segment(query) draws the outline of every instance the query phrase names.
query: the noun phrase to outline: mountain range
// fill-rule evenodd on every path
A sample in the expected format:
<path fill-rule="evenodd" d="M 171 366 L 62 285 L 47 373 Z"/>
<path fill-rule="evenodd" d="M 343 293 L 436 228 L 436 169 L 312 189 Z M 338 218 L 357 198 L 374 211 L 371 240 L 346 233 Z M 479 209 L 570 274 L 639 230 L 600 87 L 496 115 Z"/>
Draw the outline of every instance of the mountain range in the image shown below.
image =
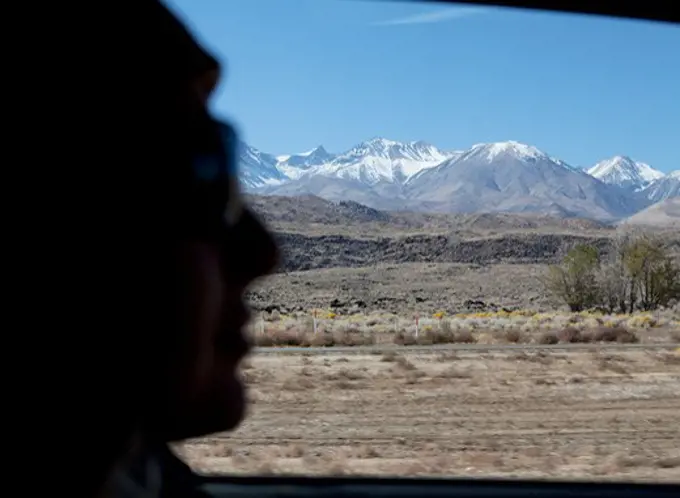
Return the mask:
<path fill-rule="evenodd" d="M 354 201 L 376 209 L 398 211 L 477 213 L 505 212 L 526 213 L 538 212 L 561 217 L 578 217 L 610 222 L 627 218 L 659 202 L 680 196 L 680 170 L 665 174 L 648 165 L 625 156 L 616 156 L 585 169 L 575 167 L 530 145 L 514 141 L 477 144 L 466 150 L 443 150 L 424 141 L 402 142 L 375 137 L 338 154 L 329 153 L 322 145 L 304 153 L 277 155 L 263 152 L 243 142 L 239 143 L 240 181 L 246 191 L 253 194 L 290 196 L 313 195 L 332 201 Z"/>
<path fill-rule="evenodd" d="M 621 224 L 628 225 L 638 225 L 653 226 L 671 228 L 676 228 L 680 231 L 680 197 L 672 197 L 656 203 L 626 219 L 622 220 Z"/>

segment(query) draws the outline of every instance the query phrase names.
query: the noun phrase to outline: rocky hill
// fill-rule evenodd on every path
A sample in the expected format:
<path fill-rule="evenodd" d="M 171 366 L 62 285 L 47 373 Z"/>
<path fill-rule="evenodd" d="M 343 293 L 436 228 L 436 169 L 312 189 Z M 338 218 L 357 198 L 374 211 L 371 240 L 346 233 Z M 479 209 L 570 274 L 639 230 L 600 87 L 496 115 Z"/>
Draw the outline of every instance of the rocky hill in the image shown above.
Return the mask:
<path fill-rule="evenodd" d="M 607 237 L 593 237 L 570 235 L 529 233 L 462 240 L 454 240 L 444 235 L 417 235 L 366 239 L 340 235 L 307 236 L 300 234 L 276 232 L 276 237 L 283 250 L 284 259 L 281 271 L 293 271 L 340 267 L 362 267 L 386 263 L 400 264 L 405 263 L 467 263 L 481 265 L 504 263 L 524 264 L 557 262 L 572 245 L 583 243 L 595 245 L 604 253 L 608 251 L 611 239 Z"/>
<path fill-rule="evenodd" d="M 329 201 L 314 195 L 305 195 L 296 197 L 248 195 L 247 200 L 256 212 L 275 230 L 282 231 L 322 234 L 327 233 L 344 233 L 361 234 L 367 236 L 390 236 L 401 234 L 426 233 L 455 233 L 460 236 L 473 236 L 529 230 L 550 232 L 587 233 L 613 229 L 610 225 L 589 219 L 579 218 L 563 218 L 534 213 L 431 213 L 377 210 L 353 201 Z"/>

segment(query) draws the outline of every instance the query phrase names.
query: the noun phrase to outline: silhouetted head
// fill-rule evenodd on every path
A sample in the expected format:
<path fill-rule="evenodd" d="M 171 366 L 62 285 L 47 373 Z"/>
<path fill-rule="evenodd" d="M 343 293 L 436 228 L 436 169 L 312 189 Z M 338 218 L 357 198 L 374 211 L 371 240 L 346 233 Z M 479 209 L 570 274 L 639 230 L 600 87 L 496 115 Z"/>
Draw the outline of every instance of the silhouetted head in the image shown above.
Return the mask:
<path fill-rule="evenodd" d="M 80 323 L 76 346 L 87 354 L 73 352 L 72 367 L 83 373 L 72 386 L 75 396 L 86 400 L 86 410 L 72 409 L 82 417 L 82 435 L 72 436 L 97 470 L 92 480 L 104 480 L 107 467 L 127 452 L 126 445 L 136 436 L 154 445 L 234 429 L 245 414 L 245 394 L 237 370 L 251 346 L 244 328 L 250 317 L 243 295 L 250 283 L 274 270 L 279 258 L 277 247 L 269 231 L 243 202 L 237 175 L 237 136 L 231 126 L 215 119 L 208 110 L 208 100 L 220 80 L 221 65 L 198 45 L 179 21 L 159 1 L 139 2 L 139 9 L 120 19 L 126 37 L 115 60 L 106 60 L 120 75 L 108 101 L 104 95 L 105 116 L 95 116 L 96 123 L 107 127 L 107 133 L 91 134 L 98 141 L 90 145 L 102 159 L 95 172 L 102 181 L 91 182 L 88 202 L 79 213 L 89 250 L 72 270 L 81 272 Z"/>
<path fill-rule="evenodd" d="M 232 126 L 214 119 L 208 109 L 208 99 L 219 81 L 220 65 L 193 41 L 177 23 L 175 27 L 181 35 L 176 48 L 178 54 L 191 54 L 193 71 L 169 86 L 162 127 L 167 132 L 159 172 L 167 176 L 167 191 L 154 200 L 163 199 L 159 215 L 165 218 L 160 225 L 155 269 L 162 277 L 157 288 L 150 288 L 160 299 L 161 329 L 152 332 L 157 344 L 151 344 L 150 354 L 159 360 L 151 377 L 148 402 L 145 406 L 143 429 L 149 437 L 165 441 L 183 439 L 234 428 L 242 419 L 245 407 L 244 389 L 237 373 L 239 363 L 249 350 L 250 344 L 244 329 L 251 316 L 243 294 L 253 281 L 271 272 L 278 262 L 278 251 L 271 234 L 244 203 L 239 187 L 237 164 L 238 139 Z"/>

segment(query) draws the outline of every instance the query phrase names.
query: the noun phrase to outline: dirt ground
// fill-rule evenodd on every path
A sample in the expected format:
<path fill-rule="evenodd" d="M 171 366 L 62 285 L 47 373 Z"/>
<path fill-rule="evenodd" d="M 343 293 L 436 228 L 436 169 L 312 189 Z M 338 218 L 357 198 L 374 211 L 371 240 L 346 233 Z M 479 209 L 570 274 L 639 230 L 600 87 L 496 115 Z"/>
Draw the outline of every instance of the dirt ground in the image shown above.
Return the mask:
<path fill-rule="evenodd" d="M 197 471 L 213 473 L 265 474 L 330 474 L 534 477 L 574 479 L 591 478 L 637 481 L 680 481 L 680 353 L 648 351 L 543 353 L 538 352 L 351 355 L 262 355 L 248 360 L 243 373 L 250 387 L 251 415 L 235 433 L 186 442 L 178 450 Z"/>
<path fill-rule="evenodd" d="M 548 264 L 506 264 L 502 263 L 482 266 L 453 263 L 406 263 L 390 265 L 382 264 L 358 268 L 331 268 L 276 274 L 263 279 L 254 286 L 250 295 L 251 304 L 258 310 L 272 305 L 292 309 L 328 308 L 334 300 L 349 304 L 359 299 L 365 303 L 365 311 L 378 311 L 402 314 L 417 312 L 428 314 L 443 310 L 450 314 L 469 311 L 464 304 L 466 300 L 474 300 L 509 308 L 532 309 L 544 311 L 566 308 L 562 303 L 546 292 L 541 280 L 548 272 Z"/>
<path fill-rule="evenodd" d="M 445 310 L 452 313 L 464 310 L 463 304 L 465 300 L 480 300 L 502 306 L 525 308 L 554 309 L 561 304 L 546 294 L 538 278 L 546 273 L 548 266 L 540 264 L 502 264 L 479 266 L 454 263 L 405 263 L 396 265 L 383 264 L 359 268 L 332 268 L 277 274 L 265 278 L 255 286 L 251 302 L 256 306 L 277 305 L 292 309 L 328 308 L 329 304 L 336 299 L 345 302 L 363 300 L 368 310 L 388 311 L 398 313 L 411 312 L 431 313 L 438 310 Z"/>

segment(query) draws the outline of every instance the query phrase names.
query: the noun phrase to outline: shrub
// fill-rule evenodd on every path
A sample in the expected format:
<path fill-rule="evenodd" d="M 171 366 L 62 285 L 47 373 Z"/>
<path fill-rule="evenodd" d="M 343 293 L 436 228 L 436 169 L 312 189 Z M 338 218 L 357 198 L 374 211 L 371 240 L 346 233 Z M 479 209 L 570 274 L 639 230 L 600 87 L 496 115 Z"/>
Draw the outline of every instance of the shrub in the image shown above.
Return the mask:
<path fill-rule="evenodd" d="M 566 327 L 557 333 L 558 342 L 563 343 L 577 343 L 584 342 L 582 334 L 580 330 L 574 327 Z"/>
<path fill-rule="evenodd" d="M 511 329 L 506 331 L 505 336 L 506 340 L 510 343 L 518 343 L 522 342 L 523 337 L 521 331 L 520 331 L 516 329 Z"/>
<path fill-rule="evenodd" d="M 671 256 L 662 239 L 646 235 L 634 237 L 624 237 L 614 241 L 607 258 L 603 259 L 594 246 L 580 244 L 570 250 L 559 265 L 550 266 L 547 274 L 540 278 L 547 291 L 569 306 L 572 313 L 590 309 L 598 309 L 610 313 L 631 313 L 637 310 L 649 311 L 669 306 L 680 298 L 680 268 Z"/>
<path fill-rule="evenodd" d="M 593 334 L 593 340 L 596 342 L 608 342 L 631 343 L 635 343 L 639 342 L 638 336 L 633 332 L 623 327 L 618 326 L 610 327 L 601 326 L 596 329 Z"/>
<path fill-rule="evenodd" d="M 539 338 L 539 343 L 545 345 L 549 345 L 558 344 L 559 342 L 558 336 L 553 332 L 549 331 L 547 331 L 542 334 Z"/>
<path fill-rule="evenodd" d="M 578 312 L 595 306 L 598 302 L 596 279 L 595 274 L 599 261 L 599 255 L 596 248 L 584 244 L 580 244 L 571 249 L 564 258 L 561 265 L 551 266 L 543 282 L 547 290 L 558 297 L 566 303 L 572 312 Z"/>
<path fill-rule="evenodd" d="M 459 331 L 455 334 L 455 343 L 467 343 L 469 344 L 477 342 L 476 338 L 471 330 L 464 329 Z"/>

